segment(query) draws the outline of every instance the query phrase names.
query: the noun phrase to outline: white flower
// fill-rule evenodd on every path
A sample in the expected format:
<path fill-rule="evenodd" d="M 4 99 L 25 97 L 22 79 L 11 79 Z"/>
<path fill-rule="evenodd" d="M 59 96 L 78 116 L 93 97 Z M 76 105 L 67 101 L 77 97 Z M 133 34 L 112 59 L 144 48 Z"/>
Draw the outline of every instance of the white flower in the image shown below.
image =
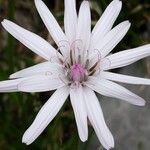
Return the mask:
<path fill-rule="evenodd" d="M 132 84 L 137 84 L 150 85 L 150 80 L 146 79 L 117 74 L 109 72 L 108 70 L 125 66 L 150 55 L 150 44 L 108 55 L 126 34 L 130 26 L 129 21 L 125 21 L 113 28 L 112 27 L 115 21 L 118 16 L 122 6 L 122 2 L 118 0 L 113 0 L 107 8 L 91 32 L 91 21 L 90 6 L 89 2 L 84 0 L 81 5 L 78 17 L 75 7 L 75 0 L 65 0 L 65 12 L 64 19 L 65 35 L 62 30 L 49 10 L 41 0 L 35 0 L 35 4 L 39 13 L 49 32 L 58 46 L 57 50 L 51 46 L 48 42 L 35 34 L 28 31 L 10 21 L 6 20 L 2 22 L 3 27 L 12 35 L 30 49 L 46 60 L 46 62 L 42 63 L 15 73 L 10 76 L 10 80 L 0 82 L 0 92 L 13 92 L 17 91 L 30 92 L 40 92 L 58 89 L 56 91 L 41 109 L 31 126 L 27 130 L 24 135 L 22 141 L 28 145 L 32 143 L 43 131 L 56 115 L 69 95 L 74 112 L 79 136 L 82 141 L 86 141 L 88 137 L 88 133 L 87 118 L 88 118 L 96 133 L 101 143 L 107 150 L 114 147 L 114 139 L 105 122 L 102 110 L 99 102 L 95 94 L 95 92 L 99 93 L 105 96 L 114 97 L 128 102 L 135 105 L 141 106 L 145 106 L 145 100 L 112 81 L 122 82 Z"/>

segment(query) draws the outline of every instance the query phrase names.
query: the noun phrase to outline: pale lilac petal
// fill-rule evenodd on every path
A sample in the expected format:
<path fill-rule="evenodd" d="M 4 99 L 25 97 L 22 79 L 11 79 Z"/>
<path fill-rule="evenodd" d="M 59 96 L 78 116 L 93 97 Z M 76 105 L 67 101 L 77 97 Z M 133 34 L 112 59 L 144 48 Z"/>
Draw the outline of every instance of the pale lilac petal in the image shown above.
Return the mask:
<path fill-rule="evenodd" d="M 106 124 L 104 118 L 102 110 L 99 102 L 95 94 L 90 88 L 86 87 L 84 87 L 84 93 L 86 106 L 89 120 L 91 123 L 101 143 L 107 150 L 114 147 L 114 141 L 113 137 Z"/>
<path fill-rule="evenodd" d="M 121 23 L 115 27 L 109 32 L 105 35 L 105 36 L 101 41 L 97 42 L 98 43 L 94 45 L 94 49 L 96 50 L 96 48 L 99 52 L 101 56 L 101 58 L 103 58 L 111 52 L 122 39 L 125 35 L 129 29 L 131 24 L 130 23 L 129 21 L 125 21 Z"/>
<path fill-rule="evenodd" d="M 88 81 L 85 83 L 86 85 L 94 90 L 99 93 L 105 96 L 112 97 L 114 97 L 128 102 L 132 104 L 140 106 L 144 106 L 145 104 L 145 100 L 137 95 L 133 93 L 125 88 L 113 82 L 103 79 L 99 79 L 95 77 L 90 77 Z"/>
<path fill-rule="evenodd" d="M 150 56 L 150 44 L 146 44 L 148 45 L 141 46 L 137 48 L 126 50 L 113 54 L 105 58 L 104 62 L 102 63 L 107 64 L 109 64 L 102 67 L 104 68 L 100 68 L 106 70 L 122 67 L 129 65 L 145 57 Z"/>
<path fill-rule="evenodd" d="M 91 17 L 90 6 L 89 2 L 84 0 L 81 5 L 79 11 L 78 23 L 77 28 L 77 34 L 76 38 L 77 40 L 81 40 L 81 46 L 79 46 L 79 48 L 82 52 L 82 48 L 84 50 L 88 50 L 90 41 L 91 31 Z"/>
<path fill-rule="evenodd" d="M 52 14 L 49 10 L 47 6 L 42 2 L 44 1 L 39 0 L 35 0 L 35 4 L 39 14 L 40 14 L 41 17 L 44 23 L 53 39 L 60 49 L 63 55 L 67 56 L 69 52 L 69 45 L 68 40 L 66 36 L 61 28 Z"/>
<path fill-rule="evenodd" d="M 100 75 L 100 77 L 106 79 L 119 82 L 131 84 L 137 84 L 146 85 L 150 85 L 150 79 L 140 78 L 141 77 L 136 77 L 125 75 L 115 73 L 109 72 L 101 72 Z"/>
<path fill-rule="evenodd" d="M 23 82 L 19 83 L 18 87 L 19 91 L 28 92 L 42 92 L 54 90 L 62 87 L 68 84 L 68 82 L 64 76 L 47 75 L 36 75 L 38 76 L 34 76 L 22 81 Z"/>
<path fill-rule="evenodd" d="M 35 34 L 21 27 L 10 21 L 5 19 L 2 23 L 3 27 L 13 36 L 27 47 L 34 52 L 40 56 L 47 60 L 49 60 L 54 57 L 58 58 L 57 57 L 57 51 L 46 41 L 42 38 Z"/>
<path fill-rule="evenodd" d="M 87 118 L 87 114 L 84 100 L 83 91 L 81 84 L 79 87 L 75 86 L 76 87 L 71 87 L 70 90 L 70 98 L 71 102 L 74 112 L 77 126 L 78 130 L 78 133 L 80 138 L 84 143 L 87 140 L 88 136 Z"/>
<path fill-rule="evenodd" d="M 76 36 L 77 24 L 77 19 L 76 4 L 76 0 L 65 0 L 65 9 L 64 20 L 64 24 L 66 36 L 67 36 L 70 43 L 71 43 L 75 40 Z"/>
<path fill-rule="evenodd" d="M 22 142 L 27 144 L 28 145 L 32 143 L 43 131 L 53 119 L 59 111 L 62 106 L 69 95 L 69 89 L 68 87 L 64 87 L 62 88 L 57 90 L 45 104 L 41 109 L 35 119 L 31 126 L 30 126 L 24 134 L 22 140 Z"/>
<path fill-rule="evenodd" d="M 44 75 L 57 75 L 57 76 L 62 74 L 64 73 L 63 68 L 63 66 L 56 63 L 46 62 L 42 63 L 41 63 L 37 65 L 24 69 L 15 73 L 11 75 L 10 74 L 10 79 L 16 78 L 27 77 L 31 76 Z"/>
<path fill-rule="evenodd" d="M 107 33 L 110 31 L 113 25 L 119 14 L 122 7 L 122 2 L 118 0 L 113 0 L 110 4 L 106 9 L 103 14 L 100 18 L 96 25 L 95 26 L 92 32 L 92 35 L 91 40 L 93 45 L 95 45 L 97 42 L 102 40 L 102 39 L 106 34 Z"/>
<path fill-rule="evenodd" d="M 22 79 L 8 80 L 4 81 L 0 81 L 0 93 L 9 92 L 17 92 L 18 90 L 18 85 L 21 81 L 25 80 L 23 78 Z"/>

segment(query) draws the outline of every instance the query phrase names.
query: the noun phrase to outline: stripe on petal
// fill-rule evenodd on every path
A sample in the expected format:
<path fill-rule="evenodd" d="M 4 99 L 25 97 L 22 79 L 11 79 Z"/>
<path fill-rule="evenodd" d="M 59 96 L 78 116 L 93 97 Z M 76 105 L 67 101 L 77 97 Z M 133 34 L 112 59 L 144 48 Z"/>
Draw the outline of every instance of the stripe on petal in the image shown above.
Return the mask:
<path fill-rule="evenodd" d="M 110 80 L 124 83 L 133 84 L 150 85 L 150 79 L 140 78 L 141 77 L 136 77 L 125 75 L 115 73 L 109 72 L 101 72 L 100 74 L 100 78 L 101 76 L 102 78 Z"/>
<path fill-rule="evenodd" d="M 36 76 L 28 78 L 20 83 L 19 83 L 18 87 L 19 91 L 28 92 L 43 92 L 57 89 L 62 87 L 68 84 L 68 82 L 65 77 L 61 76 L 60 77 L 58 76 L 52 75 L 54 76 L 48 75 L 40 75 Z"/>
<path fill-rule="evenodd" d="M 43 131 L 53 119 L 59 111 L 62 106 L 67 98 L 69 94 L 69 89 L 68 87 L 64 87 L 62 88 L 57 90 L 45 104 L 41 109 L 35 119 L 31 126 L 30 126 L 24 134 L 22 140 L 22 142 L 27 144 L 28 145 L 32 143 Z"/>
<path fill-rule="evenodd" d="M 106 34 L 107 33 L 111 30 L 112 27 L 120 12 L 122 7 L 122 2 L 118 0 L 113 0 L 110 4 L 106 9 L 95 26 L 92 32 L 93 35 L 92 36 L 91 40 L 94 46 L 98 41 L 102 41 L 101 40 Z"/>
<path fill-rule="evenodd" d="M 102 58 L 103 58 L 111 52 L 114 48 L 122 39 L 125 35 L 129 29 L 131 24 L 130 25 L 129 21 L 125 21 L 121 23 L 115 27 L 109 32 L 106 35 L 101 41 L 97 42 L 98 43 L 94 46 L 94 50 L 95 49 L 99 50 L 100 53 Z"/>
<path fill-rule="evenodd" d="M 10 79 L 16 78 L 27 77 L 31 76 L 44 75 L 56 75 L 58 76 L 59 74 L 63 74 L 63 69 L 61 65 L 55 63 L 47 62 L 43 62 L 45 63 L 41 63 L 37 65 L 35 65 L 33 66 L 22 70 L 15 73 L 11 75 L 10 74 Z"/>
<path fill-rule="evenodd" d="M 114 141 L 113 137 L 106 124 L 104 118 L 102 110 L 99 102 L 95 94 L 90 88 L 86 87 L 84 87 L 84 92 L 85 100 L 88 116 L 89 119 L 99 139 L 101 143 L 104 147 L 104 148 L 109 149 L 114 147 Z"/>
<path fill-rule="evenodd" d="M 0 93 L 9 92 L 17 92 L 18 90 L 18 85 L 21 81 L 26 80 L 22 78 L 22 79 L 8 80 L 4 81 L 0 81 Z"/>
<path fill-rule="evenodd" d="M 82 46 L 78 48 L 81 50 L 83 49 L 84 50 L 88 50 L 89 46 L 90 39 L 91 33 L 91 19 L 90 6 L 89 2 L 84 0 L 81 5 L 80 7 L 78 20 L 77 31 L 77 35 L 76 39 L 79 40 L 81 40 L 82 44 Z"/>
<path fill-rule="evenodd" d="M 68 38 L 71 44 L 75 39 L 76 37 L 77 23 L 77 19 L 76 4 L 76 0 L 65 0 L 65 8 L 64 21 L 65 31 L 66 35 Z"/>
<path fill-rule="evenodd" d="M 144 106 L 145 104 L 145 100 L 137 95 L 133 93 L 125 88 L 113 82 L 103 79 L 99 79 L 95 77 L 90 77 L 88 81 L 85 83 L 86 85 L 94 90 L 99 93 L 105 96 L 112 97 L 114 97 L 128 102 L 132 104 L 140 106 Z"/>
<path fill-rule="evenodd" d="M 74 112 L 77 125 L 78 131 L 79 136 L 80 138 L 83 142 L 87 140 L 88 136 L 87 118 L 87 114 L 84 101 L 83 90 L 81 84 L 79 87 L 75 86 L 75 87 L 70 88 L 70 96 L 71 102 Z"/>
<path fill-rule="evenodd" d="M 104 67 L 102 69 L 106 70 L 122 67 L 129 65 L 145 57 L 150 56 L 150 44 L 146 44 L 148 45 L 141 46 L 137 48 L 126 50 L 113 54 L 105 58 L 104 62 L 102 63 L 107 64 L 109 65 L 104 65 Z"/>
<path fill-rule="evenodd" d="M 27 47 L 34 52 L 40 56 L 47 60 L 49 60 L 54 57 L 58 58 L 57 57 L 57 51 L 46 41 L 42 38 L 35 34 L 21 27 L 10 21 L 5 19 L 2 23 L 3 27 L 13 36 Z"/>
<path fill-rule="evenodd" d="M 44 1 L 39 0 L 35 0 L 35 4 L 39 14 L 40 14 L 41 17 L 44 23 L 53 39 L 60 49 L 63 55 L 65 55 L 65 56 L 69 54 L 69 45 L 68 40 L 66 36 L 61 28 L 52 14 L 47 7 L 43 2 Z"/>

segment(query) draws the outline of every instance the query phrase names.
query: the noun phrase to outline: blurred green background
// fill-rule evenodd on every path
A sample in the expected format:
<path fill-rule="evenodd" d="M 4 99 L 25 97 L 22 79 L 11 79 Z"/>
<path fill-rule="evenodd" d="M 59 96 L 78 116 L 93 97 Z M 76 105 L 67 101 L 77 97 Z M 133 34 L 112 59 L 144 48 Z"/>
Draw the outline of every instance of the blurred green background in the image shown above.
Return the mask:
<path fill-rule="evenodd" d="M 87 142 L 83 143 L 78 138 L 76 126 L 70 102 L 66 102 L 64 106 L 52 122 L 35 142 L 29 146 L 24 145 L 21 141 L 23 133 L 30 125 L 41 107 L 46 101 L 52 93 L 29 94 L 25 93 L 13 93 L 9 94 L 5 93 L 6 94 L 0 94 L 0 150 L 22 150 L 26 149 L 47 150 L 77 150 L 79 149 L 84 150 L 91 149 L 89 150 L 100 149 L 100 145 L 95 137 L 93 129 L 89 127 L 89 138 Z M 123 9 L 116 22 L 115 25 L 124 20 L 129 20 L 132 24 L 129 32 L 119 45 L 112 51 L 115 52 L 125 49 L 136 47 L 145 44 L 150 43 L 150 0 L 123 0 Z M 21 69 L 28 67 L 44 60 L 34 54 L 19 42 L 9 35 L 0 24 L 0 80 L 8 79 L 10 74 Z M 25 28 L 38 34 L 48 40 L 52 44 L 54 44 L 39 16 L 34 4 L 34 0 L 0 0 L 0 22 L 5 18 L 9 19 L 15 22 Z M 57 19 L 60 25 L 63 27 L 64 2 L 61 0 L 44 0 L 44 1 Z M 94 25 L 106 7 L 111 1 L 109 0 L 91 0 L 92 18 L 92 27 Z M 104 112 L 107 123 L 110 128 L 112 128 L 116 143 L 116 150 L 133 150 L 126 147 L 127 144 L 130 148 L 130 141 L 125 143 L 126 145 L 120 145 L 122 144 L 117 141 L 120 135 L 119 134 L 115 135 L 115 131 L 119 124 L 115 124 L 115 128 L 113 128 L 114 125 L 108 120 L 107 116 L 109 116 L 106 111 L 109 107 L 111 110 L 111 103 L 106 103 L 102 100 L 102 105 L 104 105 Z M 145 76 L 150 78 L 150 59 L 146 59 L 142 61 L 139 61 L 136 66 L 136 70 L 140 70 L 141 77 Z M 136 145 L 135 150 L 150 150 L 140 140 Z M 82 1 L 81 0 L 77 0 L 77 7 L 78 9 Z M 128 74 L 128 69 L 126 69 L 125 73 Z M 115 70 L 115 72 L 120 72 L 120 70 Z M 108 105 L 105 111 L 105 105 Z M 116 109 L 116 105 L 112 107 Z M 124 129 L 122 125 L 122 133 Z M 120 118 L 120 123 L 123 118 Z M 149 136 L 150 134 L 150 127 L 149 129 Z M 134 109 L 133 106 L 130 107 Z M 145 113 L 150 113 L 149 111 Z M 150 119 L 145 117 L 145 119 Z M 149 94 L 147 90 L 147 94 Z"/>

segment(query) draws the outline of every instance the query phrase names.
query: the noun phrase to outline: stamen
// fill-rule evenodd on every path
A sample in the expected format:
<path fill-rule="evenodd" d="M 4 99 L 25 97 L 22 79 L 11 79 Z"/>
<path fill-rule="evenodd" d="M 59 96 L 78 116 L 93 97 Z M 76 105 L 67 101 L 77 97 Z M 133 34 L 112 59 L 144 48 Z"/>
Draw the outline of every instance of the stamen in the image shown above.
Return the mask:
<path fill-rule="evenodd" d="M 81 85 L 81 83 L 77 82 L 75 82 L 71 84 L 70 88 L 73 89 L 79 88 Z"/>
<path fill-rule="evenodd" d="M 85 68 L 88 68 L 89 64 L 90 60 L 89 62 L 89 59 L 87 59 L 85 64 Z"/>
<path fill-rule="evenodd" d="M 95 74 L 96 73 L 96 69 L 93 70 L 93 71 L 89 73 L 89 76 L 91 76 Z"/>
<path fill-rule="evenodd" d="M 62 40 L 57 43 L 58 47 L 67 47 L 68 45 L 68 49 L 70 49 L 70 45 L 69 41 L 65 40 Z M 66 43 L 66 44 L 65 45 L 65 43 Z"/>
<path fill-rule="evenodd" d="M 82 63 L 84 64 L 85 67 L 86 65 L 87 60 L 89 57 L 89 50 L 85 50 L 84 52 L 83 50 L 83 54 L 82 61 L 83 59 Z"/>
<path fill-rule="evenodd" d="M 59 73 L 58 77 L 66 86 L 71 82 L 67 83 L 66 84 L 66 80 L 65 82 L 61 77 L 63 76 L 60 74 Z"/>
<path fill-rule="evenodd" d="M 75 41 L 72 42 L 72 44 L 71 44 L 70 49 L 72 49 L 72 50 L 75 49 L 75 47 L 78 47 L 77 45 L 77 42 L 80 42 L 81 46 L 83 45 L 83 41 L 81 39 L 76 39 Z M 79 47 L 80 47 L 80 46 Z"/>
<path fill-rule="evenodd" d="M 80 65 L 81 61 L 81 55 L 79 55 L 78 58 L 78 62 Z"/>
<path fill-rule="evenodd" d="M 99 59 L 103 58 L 102 57 L 102 56 L 100 52 L 100 50 L 96 49 L 93 50 L 99 53 L 98 54 Z"/>
<path fill-rule="evenodd" d="M 50 76 L 54 74 L 53 73 L 49 71 L 46 71 L 45 74 L 46 76 Z"/>
<path fill-rule="evenodd" d="M 59 46 L 56 50 L 56 53 L 57 57 L 61 64 L 63 64 L 64 60 L 63 62 L 63 57 L 60 53 L 59 50 L 60 52 L 60 48 Z"/>
<path fill-rule="evenodd" d="M 63 60 L 59 58 L 58 58 L 61 64 L 63 64 Z"/>
<path fill-rule="evenodd" d="M 93 75 L 97 72 L 99 71 L 100 73 L 100 68 L 98 68 L 99 63 L 100 65 L 101 58 L 101 54 L 99 50 L 97 49 L 95 49 L 96 54 L 93 55 L 93 57 L 89 58 L 89 50 L 86 50 L 82 49 L 83 43 L 81 39 L 76 39 L 78 40 L 73 41 L 71 45 L 71 47 L 68 41 L 63 40 L 58 43 L 59 46 L 57 50 L 57 54 L 59 61 L 63 64 L 65 76 L 66 76 L 69 82 L 69 83 L 65 81 L 64 80 L 61 76 L 63 75 L 58 76 L 60 80 L 67 85 L 69 84 L 74 85 L 79 85 L 83 84 L 84 81 L 88 80 L 88 76 L 92 76 Z M 68 56 L 63 57 L 59 52 L 63 48 L 69 48 L 70 51 Z M 94 66 L 93 64 L 91 68 L 89 65 L 90 65 L 91 58 L 93 63 L 94 60 Z M 98 59 L 97 62 L 95 62 L 95 58 Z M 51 74 L 47 72 L 46 75 L 50 75 Z"/>
<path fill-rule="evenodd" d="M 73 55 L 74 53 L 73 57 L 74 59 L 73 60 L 73 64 L 76 64 L 77 63 L 76 58 L 75 48 L 74 50 L 73 48 Z"/>
<path fill-rule="evenodd" d="M 87 50 L 86 53 L 86 59 L 89 58 L 89 50 Z"/>
<path fill-rule="evenodd" d="M 101 60 L 101 58 L 100 55 L 98 55 L 98 61 L 89 70 L 91 72 L 93 70 L 96 69 L 97 66 L 98 66 Z M 100 54 L 100 53 L 97 53 Z M 98 51 L 99 52 L 99 51 Z"/>
<path fill-rule="evenodd" d="M 96 62 L 89 70 L 90 72 L 97 67 L 97 66 L 99 62 Z"/>
<path fill-rule="evenodd" d="M 108 60 L 109 64 L 109 68 L 111 66 L 111 62 L 109 58 L 105 58 L 105 60 Z"/>
<path fill-rule="evenodd" d="M 70 50 L 70 57 L 71 65 L 73 65 L 73 59 L 72 50 Z"/>
<path fill-rule="evenodd" d="M 71 67 L 69 63 L 66 63 L 65 66 L 70 69 L 70 67 Z"/>
<path fill-rule="evenodd" d="M 69 57 L 65 58 L 64 63 L 65 64 L 69 63 L 67 62 L 68 58 Z"/>

